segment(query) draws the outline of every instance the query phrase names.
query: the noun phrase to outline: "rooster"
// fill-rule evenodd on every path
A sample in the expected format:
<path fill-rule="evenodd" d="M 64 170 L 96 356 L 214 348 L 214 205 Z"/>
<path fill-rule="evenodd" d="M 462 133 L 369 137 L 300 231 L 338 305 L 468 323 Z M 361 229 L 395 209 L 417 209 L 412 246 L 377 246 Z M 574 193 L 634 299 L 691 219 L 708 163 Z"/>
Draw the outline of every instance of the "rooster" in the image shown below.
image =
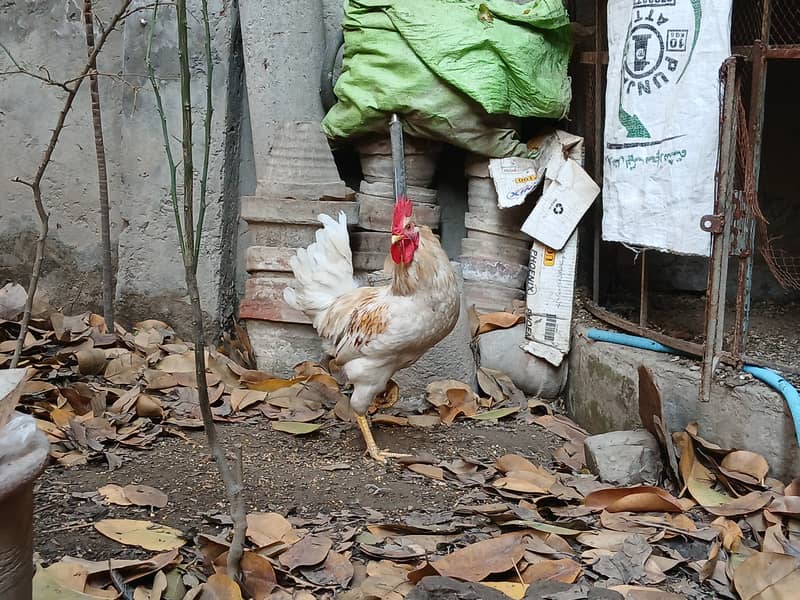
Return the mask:
<path fill-rule="evenodd" d="M 391 284 L 379 287 L 358 287 L 354 279 L 346 216 L 340 212 L 338 221 L 324 214 L 318 216 L 324 227 L 317 232 L 316 241 L 306 249 L 300 249 L 290 263 L 296 279 L 295 287 L 285 289 L 285 302 L 309 316 L 326 347 L 353 387 L 350 405 L 366 443 L 367 452 L 376 461 L 385 462 L 387 458 L 404 456 L 379 449 L 372 435 L 366 414 L 375 397 L 385 390 L 390 379 L 396 372 L 413 364 L 427 351 L 451 332 L 459 317 L 460 299 L 455 276 L 448 258 L 437 238 L 428 227 L 415 225 L 412 220 L 412 201 L 400 197 L 394 208 L 391 241 L 385 269 L 391 277 Z"/>

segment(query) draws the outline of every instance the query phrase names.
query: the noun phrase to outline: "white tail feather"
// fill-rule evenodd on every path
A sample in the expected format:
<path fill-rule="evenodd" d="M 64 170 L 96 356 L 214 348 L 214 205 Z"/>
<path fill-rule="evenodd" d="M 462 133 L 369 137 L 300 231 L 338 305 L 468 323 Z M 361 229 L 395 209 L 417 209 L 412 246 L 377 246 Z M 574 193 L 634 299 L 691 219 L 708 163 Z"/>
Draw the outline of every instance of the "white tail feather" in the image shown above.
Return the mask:
<path fill-rule="evenodd" d="M 352 256 L 349 240 L 346 215 L 340 211 L 338 222 L 327 215 L 322 214 L 317 217 L 324 226 L 316 232 L 316 241 L 304 249 L 298 249 L 296 256 L 289 261 L 297 281 L 294 287 L 285 289 L 284 298 L 290 306 L 307 314 L 317 326 L 317 316 L 328 309 L 337 298 L 357 287 L 353 277 Z"/>

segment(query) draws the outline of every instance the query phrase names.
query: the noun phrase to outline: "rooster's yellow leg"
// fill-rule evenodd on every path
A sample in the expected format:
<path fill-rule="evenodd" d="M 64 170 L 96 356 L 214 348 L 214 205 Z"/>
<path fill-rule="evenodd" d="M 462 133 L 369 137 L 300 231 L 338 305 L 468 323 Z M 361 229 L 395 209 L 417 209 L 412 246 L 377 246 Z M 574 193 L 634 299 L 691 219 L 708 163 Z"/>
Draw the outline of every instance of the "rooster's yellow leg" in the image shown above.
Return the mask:
<path fill-rule="evenodd" d="M 356 415 L 356 419 L 366 443 L 367 451 L 373 459 L 384 464 L 387 458 L 395 458 L 409 456 L 408 454 L 393 453 L 381 450 L 377 445 L 372 434 L 367 417 L 363 415 Z"/>

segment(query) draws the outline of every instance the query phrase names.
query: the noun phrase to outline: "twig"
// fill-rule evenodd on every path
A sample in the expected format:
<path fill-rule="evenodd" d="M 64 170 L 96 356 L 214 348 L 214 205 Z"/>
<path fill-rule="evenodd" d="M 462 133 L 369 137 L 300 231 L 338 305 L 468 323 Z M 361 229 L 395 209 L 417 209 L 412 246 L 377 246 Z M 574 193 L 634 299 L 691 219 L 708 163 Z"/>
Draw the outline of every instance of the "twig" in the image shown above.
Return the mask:
<path fill-rule="evenodd" d="M 205 36 L 206 72 L 207 79 L 206 92 L 206 109 L 204 121 L 204 150 L 202 172 L 200 182 L 200 192 L 198 216 L 198 225 L 196 233 L 194 260 L 196 266 L 199 261 L 199 251 L 206 207 L 207 184 L 211 137 L 211 126 L 213 114 L 212 89 L 213 67 L 210 26 L 208 14 L 208 0 L 201 0 L 201 12 Z"/>
<path fill-rule="evenodd" d="M 16 368 L 20 358 L 30 319 L 34 297 L 38 286 L 47 238 L 49 223 L 49 215 L 44 206 L 41 195 L 41 183 L 63 130 L 66 118 L 71 109 L 78 91 L 83 80 L 83 76 L 89 73 L 96 61 L 96 57 L 102 49 L 110 34 L 121 20 L 132 0 L 123 0 L 122 5 L 110 22 L 108 27 L 99 38 L 86 64 L 81 72 L 81 78 L 71 86 L 67 86 L 68 93 L 54 129 L 47 147 L 40 162 L 33 180 L 29 181 L 16 177 L 11 180 L 25 185 L 31 189 L 35 206 L 40 222 L 31 277 L 28 289 L 28 293 L 19 332 L 11 362 L 10 368 Z M 8 54 L 7 49 L 3 48 Z"/>
<path fill-rule="evenodd" d="M 101 229 L 101 241 L 103 292 L 103 314 L 108 331 L 114 332 L 114 274 L 112 268 L 112 262 L 110 228 L 110 214 L 107 169 L 102 124 L 98 78 L 96 74 L 96 63 L 89 72 L 89 78 L 98 179 Z M 92 0 L 84 0 L 83 5 L 85 31 L 88 54 L 90 58 L 94 47 L 94 34 Z"/>
<path fill-rule="evenodd" d="M 235 487 L 232 491 L 231 504 L 231 515 L 233 523 L 233 536 L 228 555 L 227 564 L 228 572 L 235 575 L 239 573 L 239 566 L 243 553 L 247 526 L 246 521 L 246 509 L 243 494 L 243 470 L 242 445 L 237 443 L 234 447 L 233 464 L 232 472 L 235 478 Z"/>
<path fill-rule="evenodd" d="M 177 169 L 171 149 L 170 136 L 159 85 L 151 59 L 151 52 L 159 5 L 157 0 L 153 7 L 152 19 L 145 57 L 145 62 L 148 72 L 148 76 L 155 96 L 157 112 L 160 120 L 165 151 L 167 159 L 170 178 L 170 195 L 174 213 L 181 254 L 185 253 L 182 228 L 179 212 L 177 193 Z"/>
<path fill-rule="evenodd" d="M 191 73 L 189 65 L 188 30 L 186 0 L 177 0 L 177 14 L 182 126 L 181 146 L 183 161 L 182 218 L 178 203 L 176 168 L 170 147 L 170 136 L 157 82 L 150 59 L 150 52 L 159 2 L 155 3 L 146 57 L 150 79 L 156 98 L 157 109 L 161 120 L 164 145 L 170 167 L 170 189 L 184 267 L 187 290 L 191 303 L 194 344 L 195 369 L 199 403 L 208 445 L 222 478 L 231 507 L 231 515 L 234 525 L 234 534 L 228 557 L 228 576 L 241 584 L 240 560 L 242 555 L 246 526 L 246 513 L 243 495 L 242 452 L 240 444 L 236 446 L 233 465 L 227 458 L 218 437 L 209 400 L 206 375 L 204 322 L 197 280 L 197 270 L 204 215 L 205 194 L 208 172 L 208 150 L 211 140 L 211 122 L 213 111 L 210 72 L 206 82 L 205 153 L 200 188 L 200 208 L 196 224 L 194 219 L 193 154 L 191 88 Z M 203 16 L 207 58 L 210 63 L 210 29 L 206 1 L 203 0 Z"/>

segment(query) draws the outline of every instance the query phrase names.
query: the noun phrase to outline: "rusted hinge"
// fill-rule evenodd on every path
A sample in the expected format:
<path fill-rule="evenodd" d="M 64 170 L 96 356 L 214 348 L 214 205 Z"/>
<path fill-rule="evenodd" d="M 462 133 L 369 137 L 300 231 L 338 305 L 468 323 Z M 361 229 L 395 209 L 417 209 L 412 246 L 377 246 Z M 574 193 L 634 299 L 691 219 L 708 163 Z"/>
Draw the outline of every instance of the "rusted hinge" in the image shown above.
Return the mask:
<path fill-rule="evenodd" d="M 723 232 L 725 221 L 724 215 L 720 214 L 716 215 L 704 215 L 700 221 L 700 228 L 704 231 L 715 234 L 720 234 Z"/>

